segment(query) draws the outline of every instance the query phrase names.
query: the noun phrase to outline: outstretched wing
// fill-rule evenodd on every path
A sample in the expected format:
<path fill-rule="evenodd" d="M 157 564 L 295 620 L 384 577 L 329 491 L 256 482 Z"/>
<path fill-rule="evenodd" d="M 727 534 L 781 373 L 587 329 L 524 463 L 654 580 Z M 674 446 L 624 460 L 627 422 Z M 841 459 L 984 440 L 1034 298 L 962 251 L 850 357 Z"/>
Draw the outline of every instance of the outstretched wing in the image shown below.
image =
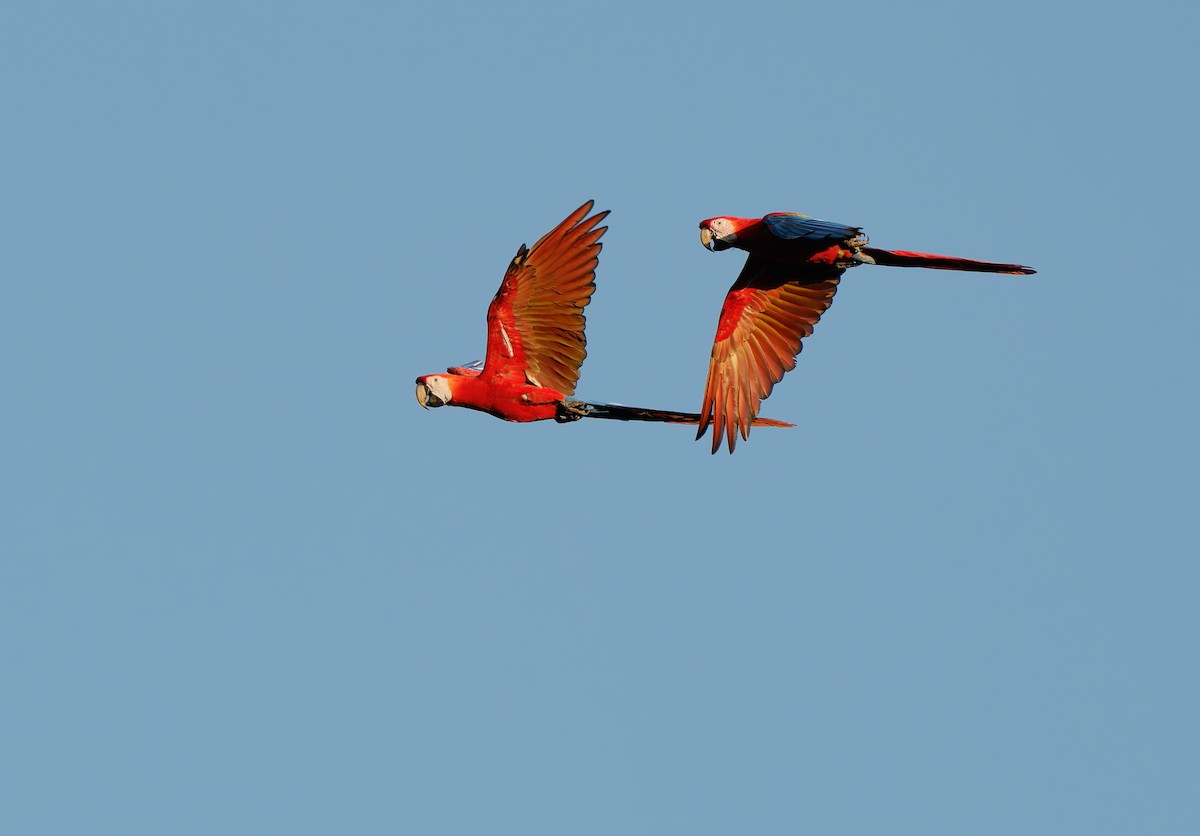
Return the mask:
<path fill-rule="evenodd" d="M 727 295 L 720 316 L 708 372 L 697 439 L 701 437 L 711 422 L 713 428 L 712 453 L 717 451 L 724 435 L 732 454 L 738 432 L 745 440 L 762 403 L 785 373 L 793 369 L 804 338 L 811 335 L 815 325 L 833 301 L 842 270 L 835 267 L 783 265 L 750 255 L 739 277 Z"/>
<path fill-rule="evenodd" d="M 772 213 L 763 217 L 763 224 L 775 237 L 787 240 L 802 239 L 814 241 L 843 241 L 862 235 L 861 228 L 814 218 L 798 213 Z"/>
<path fill-rule="evenodd" d="M 522 245 L 511 263 L 489 308 L 487 352 L 482 375 L 512 383 L 529 383 L 555 390 L 565 396 L 573 394 L 586 353 L 584 310 L 595 290 L 594 277 L 601 245 L 599 240 L 608 227 L 596 227 L 608 214 L 607 210 L 588 217 L 594 202 L 589 200 L 529 249 Z"/>

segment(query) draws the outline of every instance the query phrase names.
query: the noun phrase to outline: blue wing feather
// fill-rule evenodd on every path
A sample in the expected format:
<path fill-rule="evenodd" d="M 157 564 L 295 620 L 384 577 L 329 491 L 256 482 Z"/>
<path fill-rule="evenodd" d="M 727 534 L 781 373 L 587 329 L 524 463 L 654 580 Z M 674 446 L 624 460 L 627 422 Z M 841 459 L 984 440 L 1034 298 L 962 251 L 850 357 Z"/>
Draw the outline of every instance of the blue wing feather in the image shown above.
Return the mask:
<path fill-rule="evenodd" d="M 861 234 L 861 228 L 817 219 L 798 213 L 773 213 L 765 216 L 763 221 L 769 231 L 778 238 L 790 240 L 797 239 L 841 241 Z"/>

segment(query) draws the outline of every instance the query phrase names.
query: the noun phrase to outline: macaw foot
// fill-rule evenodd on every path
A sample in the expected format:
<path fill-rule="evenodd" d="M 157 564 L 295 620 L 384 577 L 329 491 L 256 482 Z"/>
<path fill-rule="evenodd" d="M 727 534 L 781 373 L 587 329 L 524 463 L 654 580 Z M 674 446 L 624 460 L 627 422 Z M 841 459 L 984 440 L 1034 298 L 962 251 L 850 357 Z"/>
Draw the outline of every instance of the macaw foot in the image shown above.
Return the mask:
<path fill-rule="evenodd" d="M 555 417 L 555 421 L 559 423 L 567 423 L 576 421 L 586 417 L 591 411 L 591 405 L 583 401 L 571 400 L 566 400 L 558 403 Z"/>
<path fill-rule="evenodd" d="M 861 251 L 869 242 L 866 235 L 858 235 L 846 241 L 846 246 L 849 251 L 850 260 L 843 260 L 839 259 L 836 264 L 837 267 L 844 269 L 862 264 L 875 264 L 875 258 Z"/>

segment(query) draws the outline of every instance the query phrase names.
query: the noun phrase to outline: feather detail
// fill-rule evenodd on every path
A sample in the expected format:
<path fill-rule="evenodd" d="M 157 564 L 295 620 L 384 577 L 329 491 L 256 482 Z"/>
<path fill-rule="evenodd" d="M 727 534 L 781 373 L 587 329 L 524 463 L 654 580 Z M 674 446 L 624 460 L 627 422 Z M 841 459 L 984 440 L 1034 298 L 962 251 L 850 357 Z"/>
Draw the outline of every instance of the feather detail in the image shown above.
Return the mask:
<path fill-rule="evenodd" d="M 560 392 L 564 396 L 573 395 L 586 354 L 585 310 L 595 289 L 594 278 L 601 246 L 599 240 L 608 228 L 596 226 L 609 214 L 604 211 L 588 217 L 594 202 L 587 201 L 531 247 L 520 246 L 488 310 L 488 344 L 483 376 L 495 382 L 537 381 L 537 385 Z"/>
<path fill-rule="evenodd" d="M 787 278 L 800 272 L 795 267 L 784 268 L 750 255 L 738 279 L 727 295 L 719 321 L 710 361 L 697 436 L 701 438 L 709 425 L 713 427 L 712 453 L 720 447 L 723 436 L 731 454 L 735 448 L 737 434 L 746 440 L 762 402 L 787 372 L 793 369 L 804 338 L 811 335 L 817 322 L 832 303 L 841 271 L 836 268 L 812 267 L 803 280 Z"/>

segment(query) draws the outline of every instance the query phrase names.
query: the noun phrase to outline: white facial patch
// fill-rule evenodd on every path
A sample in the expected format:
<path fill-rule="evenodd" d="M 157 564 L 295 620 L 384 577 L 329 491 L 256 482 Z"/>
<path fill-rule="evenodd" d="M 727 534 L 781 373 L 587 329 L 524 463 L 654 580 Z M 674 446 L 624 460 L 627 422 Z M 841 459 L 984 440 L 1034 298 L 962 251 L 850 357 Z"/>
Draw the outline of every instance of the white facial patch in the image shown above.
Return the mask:
<path fill-rule="evenodd" d="M 737 238 L 732 222 L 726 218 L 717 218 L 711 221 L 710 226 L 715 239 L 730 246 Z"/>
<path fill-rule="evenodd" d="M 430 393 L 444 403 L 449 403 L 451 400 L 451 391 L 448 380 L 443 376 L 435 375 L 426 378 L 425 385 Z"/>

